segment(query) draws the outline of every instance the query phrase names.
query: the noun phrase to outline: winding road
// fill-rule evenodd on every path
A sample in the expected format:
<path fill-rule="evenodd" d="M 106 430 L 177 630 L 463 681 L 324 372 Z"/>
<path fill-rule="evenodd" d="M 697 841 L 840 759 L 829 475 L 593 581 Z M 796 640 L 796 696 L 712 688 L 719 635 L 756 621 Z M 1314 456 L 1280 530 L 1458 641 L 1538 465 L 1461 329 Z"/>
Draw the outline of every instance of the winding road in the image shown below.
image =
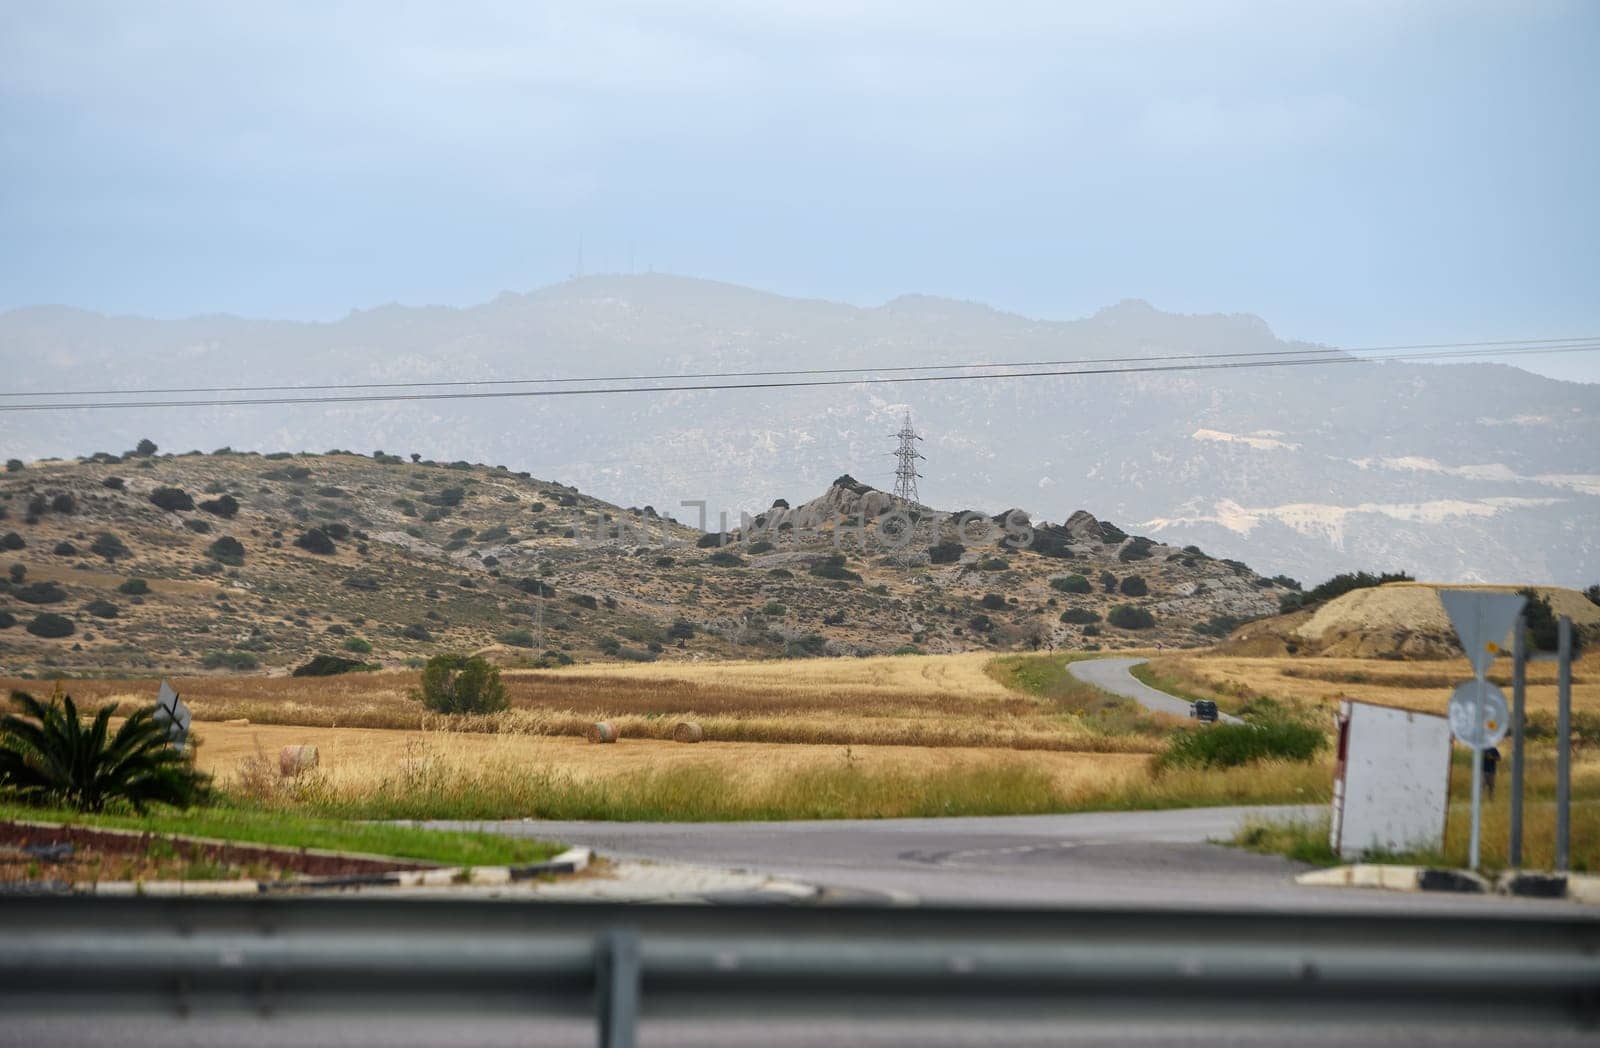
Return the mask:
<path fill-rule="evenodd" d="M 1067 671 L 1079 680 L 1116 695 L 1132 699 L 1151 711 L 1183 717 L 1189 716 L 1190 705 L 1188 701 L 1150 687 L 1131 675 L 1131 669 L 1147 662 L 1146 658 L 1118 657 L 1082 660 L 1070 663 Z M 1221 713 L 1218 718 L 1225 723 L 1242 723 L 1238 717 Z"/>

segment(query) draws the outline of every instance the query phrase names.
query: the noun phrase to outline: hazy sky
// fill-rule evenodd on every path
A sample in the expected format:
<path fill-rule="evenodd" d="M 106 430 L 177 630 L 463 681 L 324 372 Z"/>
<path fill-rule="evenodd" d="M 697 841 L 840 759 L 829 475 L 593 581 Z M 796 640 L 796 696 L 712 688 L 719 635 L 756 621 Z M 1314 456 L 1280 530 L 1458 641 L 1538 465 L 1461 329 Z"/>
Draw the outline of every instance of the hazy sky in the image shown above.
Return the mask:
<path fill-rule="evenodd" d="M 1600 3 L 1556 2 L 1142 3 L 876 3 L 842 0 L 392 4 L 69 3 L 0 5 L 0 308 L 48 302 L 165 316 L 217 312 L 324 319 L 383 302 L 466 304 L 560 280 L 575 271 L 581 235 L 586 271 L 666 270 L 871 305 L 908 290 L 976 299 L 1037 316 L 1072 317 L 1129 296 L 1182 312 L 1256 312 L 1284 335 L 1355 346 L 1398 341 L 1600 334 Z M 1600 380 L 1600 360 L 1569 360 L 1540 370 Z"/>

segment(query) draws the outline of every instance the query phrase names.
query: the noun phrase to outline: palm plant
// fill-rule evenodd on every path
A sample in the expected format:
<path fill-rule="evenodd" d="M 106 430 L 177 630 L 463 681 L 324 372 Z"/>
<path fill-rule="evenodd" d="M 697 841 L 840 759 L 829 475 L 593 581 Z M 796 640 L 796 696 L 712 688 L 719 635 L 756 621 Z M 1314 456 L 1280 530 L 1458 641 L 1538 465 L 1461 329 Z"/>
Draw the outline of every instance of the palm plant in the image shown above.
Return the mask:
<path fill-rule="evenodd" d="M 47 705 L 25 692 L 13 691 L 11 696 L 24 715 L 0 714 L 0 787 L 28 801 L 63 803 L 81 811 L 100 811 L 112 799 L 124 800 L 140 812 L 151 802 L 188 807 L 209 797 L 209 778 L 169 745 L 166 729 L 154 720 L 154 709 L 139 710 L 127 717 L 113 736 L 109 730 L 115 707 L 104 707 L 86 727 L 72 698 L 58 692 Z"/>

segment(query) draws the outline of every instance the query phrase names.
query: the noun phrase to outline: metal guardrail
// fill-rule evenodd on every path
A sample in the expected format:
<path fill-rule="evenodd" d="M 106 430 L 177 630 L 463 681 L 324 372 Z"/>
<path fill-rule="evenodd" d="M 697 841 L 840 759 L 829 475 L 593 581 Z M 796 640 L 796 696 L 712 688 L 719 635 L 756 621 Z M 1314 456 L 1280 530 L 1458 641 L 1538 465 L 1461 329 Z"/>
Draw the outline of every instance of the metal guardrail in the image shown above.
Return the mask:
<path fill-rule="evenodd" d="M 76 1015 L 271 1017 L 363 1013 L 594 1016 L 602 1047 L 632 1046 L 639 1016 L 740 1016 L 1001 1017 L 1115 1022 L 1152 1017 L 1198 1023 L 1264 1019 L 1330 1023 L 1431 1024 L 1445 1016 L 1463 1023 L 1592 1030 L 1600 1018 L 1600 919 L 1581 911 L 1478 916 L 1312 912 L 732 905 L 677 906 L 346 896 L 239 899 L 0 898 L 0 1013 L 13 1017 L 67 1010 Z"/>

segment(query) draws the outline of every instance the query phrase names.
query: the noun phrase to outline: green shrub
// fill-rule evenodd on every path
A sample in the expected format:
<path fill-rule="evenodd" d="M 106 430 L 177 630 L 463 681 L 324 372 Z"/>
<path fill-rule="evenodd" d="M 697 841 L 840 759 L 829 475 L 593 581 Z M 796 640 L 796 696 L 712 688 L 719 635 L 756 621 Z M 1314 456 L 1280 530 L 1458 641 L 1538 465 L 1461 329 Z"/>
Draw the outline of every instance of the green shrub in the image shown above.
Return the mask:
<path fill-rule="evenodd" d="M 929 559 L 931 564 L 944 564 L 957 563 L 966 551 L 964 545 L 957 541 L 951 540 L 944 540 L 929 548 Z"/>
<path fill-rule="evenodd" d="M 1119 588 L 1122 595 L 1134 597 L 1146 596 L 1149 592 L 1148 585 L 1142 577 L 1137 575 L 1130 575 L 1121 581 Z"/>
<path fill-rule="evenodd" d="M 119 491 L 124 490 L 125 486 L 125 482 L 123 478 L 114 476 L 105 477 L 101 482 L 102 486 L 108 489 Z"/>
<path fill-rule="evenodd" d="M 9 629 L 15 626 L 17 621 L 15 616 L 10 612 L 0 608 L 0 630 Z"/>
<path fill-rule="evenodd" d="M 63 540 L 57 543 L 52 551 L 55 555 L 65 557 L 75 557 L 79 554 L 77 548 L 68 541 Z"/>
<path fill-rule="evenodd" d="M 58 583 L 51 581 L 36 581 L 12 588 L 12 595 L 22 602 L 32 604 L 45 604 L 58 603 L 66 599 L 67 593 Z"/>
<path fill-rule="evenodd" d="M 1069 608 L 1061 613 L 1060 618 L 1061 623 L 1084 625 L 1098 622 L 1100 618 L 1099 613 L 1091 609 L 1083 608 Z"/>
<path fill-rule="evenodd" d="M 75 513 L 76 509 L 76 500 L 70 493 L 60 493 L 51 498 L 51 510 L 56 513 L 67 515 Z"/>
<path fill-rule="evenodd" d="M 199 534 L 204 534 L 209 533 L 213 530 L 211 524 L 205 520 L 197 518 L 183 519 L 182 524 L 186 529 Z"/>
<path fill-rule="evenodd" d="M 843 554 L 836 553 L 828 556 L 822 561 L 810 567 L 808 573 L 813 576 L 828 579 L 850 581 L 861 581 L 861 575 L 845 567 L 846 560 Z"/>
<path fill-rule="evenodd" d="M 69 636 L 75 632 L 75 626 L 71 619 L 55 613 L 44 612 L 37 614 L 25 629 L 31 634 L 51 639 Z"/>
<path fill-rule="evenodd" d="M 106 619 L 119 617 L 119 607 L 106 599 L 94 599 L 84 606 L 84 610 L 92 616 Z"/>
<path fill-rule="evenodd" d="M 987 610 L 1003 610 L 1007 604 L 1006 599 L 1000 594 L 991 592 L 984 594 L 980 601 L 980 605 Z"/>
<path fill-rule="evenodd" d="M 24 692 L 12 692 L 12 700 L 21 707 L 22 717 L 11 713 L 0 718 L 0 785 L 32 803 L 58 803 L 83 811 L 101 811 L 109 801 L 122 800 L 141 813 L 150 802 L 189 807 L 209 799 L 209 778 L 195 769 L 191 753 L 184 756 L 167 744 L 167 729 L 155 720 L 153 707 L 133 711 L 113 735 L 109 723 L 117 707 L 105 705 L 86 728 L 70 695 L 45 705 Z"/>
<path fill-rule="evenodd" d="M 596 645 L 598 649 L 603 653 L 612 656 L 616 656 L 622 648 L 622 644 L 619 638 L 613 637 L 604 637 L 599 640 Z"/>
<path fill-rule="evenodd" d="M 976 565 L 977 570 L 989 572 L 995 572 L 1007 570 L 1010 566 L 1009 562 L 1002 557 L 987 557 L 978 561 Z"/>
<path fill-rule="evenodd" d="M 510 646 L 531 649 L 534 645 L 534 638 L 530 630 L 523 629 L 506 631 L 500 634 L 497 639 L 499 643 Z"/>
<path fill-rule="evenodd" d="M 1092 590 L 1092 584 L 1081 574 L 1070 574 L 1065 576 L 1051 578 L 1048 583 L 1052 588 L 1061 592 L 1075 594 L 1089 594 Z"/>
<path fill-rule="evenodd" d="M 193 499 L 183 489 L 174 487 L 158 487 L 148 495 L 149 501 L 160 508 L 172 512 L 180 512 L 189 511 L 195 508 Z"/>
<path fill-rule="evenodd" d="M 787 611 L 786 606 L 780 602 L 774 601 L 769 601 L 762 607 L 762 614 L 769 617 L 778 617 L 784 615 Z"/>
<path fill-rule="evenodd" d="M 989 616 L 982 614 L 971 616 L 967 621 L 967 625 L 973 632 L 980 633 L 989 632 L 993 626 L 992 621 Z"/>
<path fill-rule="evenodd" d="M 90 546 L 89 551 L 113 563 L 116 559 L 128 557 L 132 553 L 122 540 L 112 532 L 102 532 L 97 534 Z"/>
<path fill-rule="evenodd" d="M 785 649 L 785 656 L 793 658 L 813 657 L 823 654 L 826 648 L 826 638 L 814 633 L 808 633 L 787 642 Z"/>
<path fill-rule="evenodd" d="M 1224 637 L 1248 620 L 1237 616 L 1224 614 L 1215 616 L 1194 627 L 1195 632 L 1208 636 L 1217 637 Z"/>
<path fill-rule="evenodd" d="M 1118 581 L 1115 575 L 1108 571 L 1101 571 L 1099 578 L 1104 593 L 1113 594 L 1117 592 Z"/>
<path fill-rule="evenodd" d="M 226 669 L 240 671 L 247 671 L 257 669 L 259 665 L 257 658 L 251 653 L 243 651 L 211 651 L 204 654 L 202 658 L 202 666 L 207 669 Z"/>
<path fill-rule="evenodd" d="M 736 567 L 743 566 L 744 560 L 736 554 L 726 550 L 718 550 L 707 557 L 707 563 L 718 567 Z"/>
<path fill-rule="evenodd" d="M 748 546 L 747 553 L 754 555 L 770 552 L 774 550 L 775 546 L 771 541 L 763 539 L 752 543 Z"/>
<path fill-rule="evenodd" d="M 373 649 L 372 643 L 360 637 L 349 637 L 343 642 L 342 646 L 343 650 L 358 654 L 365 654 L 370 653 Z"/>
<path fill-rule="evenodd" d="M 26 566 L 21 563 L 15 563 L 10 565 L 7 572 L 9 581 L 13 584 L 20 584 L 25 580 L 27 572 Z"/>
<path fill-rule="evenodd" d="M 401 630 L 401 636 L 408 639 L 427 642 L 433 639 L 432 635 L 428 629 L 420 624 L 409 624 Z"/>
<path fill-rule="evenodd" d="M 1375 587 L 1394 582 L 1414 581 L 1413 577 L 1404 572 L 1373 574 L 1363 571 L 1344 573 L 1335 576 L 1304 593 L 1288 593 L 1280 601 L 1280 609 L 1286 612 L 1308 605 L 1330 600 L 1357 589 Z"/>
<path fill-rule="evenodd" d="M 1118 551 L 1118 560 L 1125 563 L 1138 560 L 1149 559 L 1152 555 L 1151 551 L 1153 544 L 1152 540 L 1142 537 L 1135 537 Z"/>
<path fill-rule="evenodd" d="M 0 548 L 8 550 L 19 550 L 26 547 L 26 542 L 17 532 L 12 531 L 0 536 Z"/>
<path fill-rule="evenodd" d="M 309 552 L 319 555 L 333 555 L 336 551 L 336 546 L 327 532 L 320 528 L 312 527 L 295 540 L 294 545 Z"/>
<path fill-rule="evenodd" d="M 1267 759 L 1308 761 L 1322 748 L 1326 741 L 1322 732 L 1311 725 L 1289 720 L 1278 720 L 1258 723 L 1216 724 L 1209 727 L 1178 731 L 1172 736 L 1165 751 L 1157 760 L 1157 767 L 1190 767 L 1229 768 Z"/>
<path fill-rule="evenodd" d="M 6 463 L 6 468 L 7 472 L 21 472 L 25 467 L 23 461 L 15 458 L 9 458 Z"/>
<path fill-rule="evenodd" d="M 353 659 L 324 654 L 320 654 L 292 671 L 293 677 L 322 677 L 339 675 L 352 672 L 365 672 L 375 670 L 377 666 Z"/>
<path fill-rule="evenodd" d="M 236 539 L 230 536 L 224 536 L 211 543 L 207 548 L 207 554 L 214 559 L 223 564 L 236 567 L 244 565 L 245 550 L 242 544 Z"/>
<path fill-rule="evenodd" d="M 1140 630 L 1152 628 L 1156 623 L 1154 616 L 1145 609 L 1130 605 L 1117 605 L 1106 615 L 1106 621 L 1112 626 L 1129 630 Z"/>
<path fill-rule="evenodd" d="M 1526 600 L 1524 612 L 1528 648 L 1533 651 L 1552 652 L 1559 650 L 1559 624 L 1550 602 L 1533 588 L 1525 588 L 1516 592 Z"/>
<path fill-rule="evenodd" d="M 148 583 L 145 579 L 135 577 L 127 579 L 118 586 L 118 592 L 129 596 L 140 596 L 148 594 L 150 590 Z"/>
<path fill-rule="evenodd" d="M 508 708 L 509 703 L 500 676 L 499 669 L 480 657 L 445 652 L 430 658 L 423 670 L 420 690 L 416 694 L 427 709 L 443 714 L 476 714 L 496 712 Z"/>
<path fill-rule="evenodd" d="M 239 509 L 238 501 L 232 495 L 223 494 L 219 498 L 200 502 L 197 507 L 202 511 L 227 519 L 232 519 L 237 513 Z"/>

